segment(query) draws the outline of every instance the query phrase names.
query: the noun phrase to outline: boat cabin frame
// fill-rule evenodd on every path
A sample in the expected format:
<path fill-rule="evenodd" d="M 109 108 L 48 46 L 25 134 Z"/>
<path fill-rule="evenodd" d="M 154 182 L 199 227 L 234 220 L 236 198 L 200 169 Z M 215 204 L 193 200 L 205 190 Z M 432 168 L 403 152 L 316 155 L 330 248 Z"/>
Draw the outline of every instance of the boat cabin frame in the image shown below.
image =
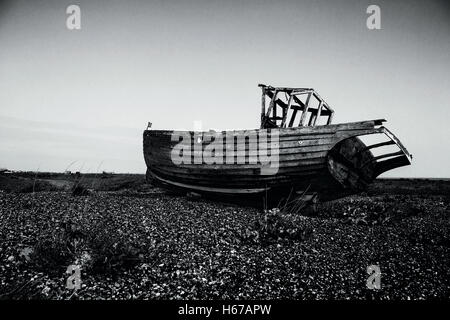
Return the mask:
<path fill-rule="evenodd" d="M 334 111 L 320 96 L 314 89 L 309 88 L 274 87 L 267 85 L 259 84 L 262 90 L 261 111 L 261 128 L 279 128 L 294 127 L 313 126 L 320 125 L 319 119 L 325 120 L 324 125 L 328 125 L 332 122 Z"/>

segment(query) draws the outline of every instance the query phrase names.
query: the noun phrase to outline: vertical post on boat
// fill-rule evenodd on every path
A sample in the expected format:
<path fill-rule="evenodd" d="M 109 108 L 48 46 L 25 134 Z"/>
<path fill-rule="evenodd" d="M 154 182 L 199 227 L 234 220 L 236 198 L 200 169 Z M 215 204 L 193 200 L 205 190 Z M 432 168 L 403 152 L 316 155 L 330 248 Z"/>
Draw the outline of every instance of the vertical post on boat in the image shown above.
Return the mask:
<path fill-rule="evenodd" d="M 273 95 L 270 102 L 269 107 L 267 112 L 269 119 L 273 119 L 275 122 L 276 124 L 276 102 L 275 102 L 277 94 L 278 93 L 277 89 L 273 89 L 275 90 L 272 93 Z M 271 114 L 272 112 L 272 116 L 271 118 Z"/>
<path fill-rule="evenodd" d="M 264 85 L 263 87 L 262 85 L 262 92 L 261 109 L 261 128 L 263 128 L 265 117 L 265 103 L 266 105 L 265 98 L 266 94 Z"/>
<path fill-rule="evenodd" d="M 303 126 L 304 122 L 305 119 L 308 111 L 310 98 L 311 98 L 312 93 L 311 92 L 309 92 L 305 103 L 305 107 L 302 113 L 300 121 L 299 126 Z"/>
<path fill-rule="evenodd" d="M 276 124 L 277 120 L 277 106 L 276 99 L 278 92 L 277 90 L 274 90 L 274 96 L 272 100 L 271 101 L 271 106 L 273 122 Z"/>
<path fill-rule="evenodd" d="M 327 103 L 326 106 L 328 110 L 330 113 L 330 114 L 328 118 L 327 125 L 330 125 L 332 122 L 333 117 L 334 113 L 334 112 L 328 105 Z"/>
<path fill-rule="evenodd" d="M 318 107 L 316 116 L 314 117 L 313 124 L 311 125 L 315 126 L 319 117 L 320 117 L 323 105 L 323 101 L 320 101 L 319 103 L 319 107 Z"/>
<path fill-rule="evenodd" d="M 333 113 L 334 112 L 331 112 L 328 119 L 327 124 L 328 125 L 330 125 L 332 123 Z"/>
<path fill-rule="evenodd" d="M 286 126 L 286 122 L 288 114 L 292 104 L 293 98 L 294 96 L 292 92 L 289 97 L 287 108 L 286 108 L 284 113 L 283 111 L 283 117 L 282 122 L 280 127 L 283 128 Z"/>

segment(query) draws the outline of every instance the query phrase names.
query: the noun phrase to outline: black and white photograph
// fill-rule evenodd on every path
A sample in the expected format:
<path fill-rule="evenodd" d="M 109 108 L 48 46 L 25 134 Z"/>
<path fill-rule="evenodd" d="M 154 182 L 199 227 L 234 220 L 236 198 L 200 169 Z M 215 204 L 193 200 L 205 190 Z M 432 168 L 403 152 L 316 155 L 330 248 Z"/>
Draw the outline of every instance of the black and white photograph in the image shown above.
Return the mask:
<path fill-rule="evenodd" d="M 263 319 L 275 316 L 281 307 L 276 304 L 283 300 L 298 306 L 310 302 L 450 301 L 450 2 L 435 0 L 279 0 L 148 0 L 0 0 L 0 301 L 106 301 L 167 303 L 167 313 L 188 319 L 227 318 L 240 315 Z"/>

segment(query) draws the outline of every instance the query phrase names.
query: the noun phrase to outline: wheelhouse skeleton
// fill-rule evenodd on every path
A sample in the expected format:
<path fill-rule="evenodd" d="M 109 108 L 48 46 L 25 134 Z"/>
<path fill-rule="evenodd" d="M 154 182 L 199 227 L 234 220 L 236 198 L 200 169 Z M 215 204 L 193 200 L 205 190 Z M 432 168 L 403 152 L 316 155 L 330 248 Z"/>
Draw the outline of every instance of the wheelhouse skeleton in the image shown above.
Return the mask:
<path fill-rule="evenodd" d="M 332 108 L 320 97 L 320 95 L 311 88 L 299 88 L 275 87 L 259 84 L 262 90 L 261 109 L 261 128 L 278 128 L 309 126 L 316 126 L 320 117 L 324 117 L 327 125 L 331 124 L 334 112 Z M 265 108 L 268 100 L 268 108 Z M 317 104 L 314 106 L 314 101 Z"/>

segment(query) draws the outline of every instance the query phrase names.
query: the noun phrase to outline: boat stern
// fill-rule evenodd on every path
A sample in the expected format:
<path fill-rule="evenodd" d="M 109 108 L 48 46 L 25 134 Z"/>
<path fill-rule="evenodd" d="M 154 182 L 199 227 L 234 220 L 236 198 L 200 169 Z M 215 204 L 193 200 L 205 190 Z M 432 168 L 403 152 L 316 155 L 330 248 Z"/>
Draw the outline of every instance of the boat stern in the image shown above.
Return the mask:
<path fill-rule="evenodd" d="M 345 189 L 364 189 L 375 179 L 384 172 L 400 167 L 410 165 L 412 161 L 412 156 L 397 137 L 385 127 L 380 124 L 385 120 L 376 120 L 372 129 L 366 129 L 362 132 L 356 132 L 350 137 L 346 137 L 337 143 L 330 151 L 327 158 L 328 169 L 333 178 L 339 182 Z M 384 141 L 371 144 L 364 143 L 361 138 L 368 135 L 379 135 Z M 396 151 L 383 152 L 383 147 L 394 146 Z M 375 155 L 373 151 L 381 151 Z"/>

